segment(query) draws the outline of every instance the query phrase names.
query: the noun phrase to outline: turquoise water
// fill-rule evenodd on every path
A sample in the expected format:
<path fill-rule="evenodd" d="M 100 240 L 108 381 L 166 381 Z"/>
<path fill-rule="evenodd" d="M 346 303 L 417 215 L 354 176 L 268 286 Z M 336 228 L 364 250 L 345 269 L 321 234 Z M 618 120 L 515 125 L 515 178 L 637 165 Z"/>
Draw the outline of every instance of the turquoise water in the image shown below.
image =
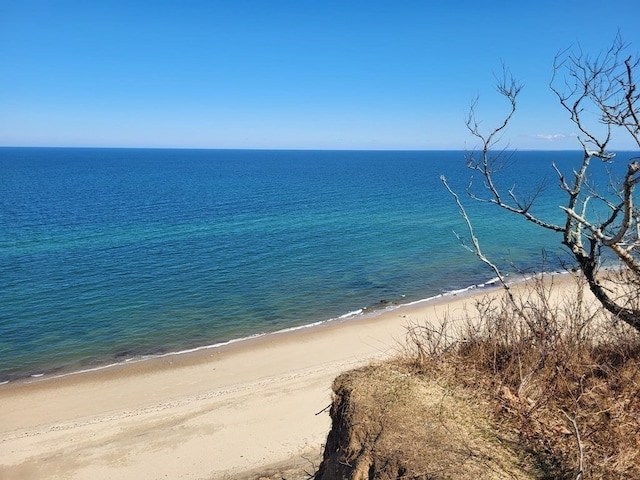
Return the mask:
<path fill-rule="evenodd" d="M 0 381 L 36 374 L 76 369 L 134 357 L 220 343 L 261 333 L 296 327 L 387 304 L 413 301 L 486 281 L 494 275 L 461 246 L 453 232 L 467 233 L 453 200 L 438 179 L 443 173 L 460 193 L 470 180 L 462 152 L 280 151 L 0 148 Z M 508 271 L 541 269 L 540 253 L 546 248 L 550 269 L 558 266 L 559 237 L 532 226 L 493 207 L 470 202 L 468 207 L 485 252 Z M 544 178 L 550 179 L 537 212 L 558 218 L 560 202 L 551 162 L 564 168 L 581 158 L 578 152 L 516 152 L 502 182 L 525 195 Z"/>

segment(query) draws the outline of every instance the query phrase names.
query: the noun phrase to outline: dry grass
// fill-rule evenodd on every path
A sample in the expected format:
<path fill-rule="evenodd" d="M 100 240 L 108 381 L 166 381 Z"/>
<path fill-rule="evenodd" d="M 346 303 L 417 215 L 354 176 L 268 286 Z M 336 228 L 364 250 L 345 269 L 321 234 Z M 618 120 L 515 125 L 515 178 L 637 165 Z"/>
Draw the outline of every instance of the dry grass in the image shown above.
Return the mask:
<path fill-rule="evenodd" d="M 429 376 L 437 375 L 472 390 L 493 404 L 495 419 L 503 432 L 515 434 L 520 447 L 526 451 L 539 470 L 538 478 L 559 479 L 587 479 L 640 478 L 640 337 L 637 332 L 606 316 L 584 292 L 584 287 L 577 276 L 570 295 L 559 299 L 551 281 L 541 279 L 515 293 L 513 297 L 481 301 L 476 306 L 476 312 L 454 330 L 445 320 L 445 326 L 436 330 L 424 325 L 409 329 L 407 358 L 412 360 L 415 369 Z"/>
<path fill-rule="evenodd" d="M 448 384 L 435 377 L 417 375 L 411 365 L 397 360 L 354 370 L 341 374 L 334 382 L 334 399 L 331 415 L 334 423 L 327 440 L 324 462 L 316 477 L 323 480 L 348 478 L 353 480 L 410 478 L 431 479 L 530 479 L 535 477 L 527 473 L 506 439 L 497 438 L 488 405 L 463 388 Z"/>

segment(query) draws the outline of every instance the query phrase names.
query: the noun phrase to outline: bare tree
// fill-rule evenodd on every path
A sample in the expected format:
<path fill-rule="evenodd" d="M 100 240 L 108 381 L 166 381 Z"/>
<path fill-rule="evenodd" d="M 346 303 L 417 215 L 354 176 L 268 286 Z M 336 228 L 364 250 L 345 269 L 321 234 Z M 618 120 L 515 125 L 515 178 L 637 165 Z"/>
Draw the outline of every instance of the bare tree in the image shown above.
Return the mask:
<path fill-rule="evenodd" d="M 496 185 L 496 173 L 504 167 L 507 151 L 496 149 L 502 134 L 514 115 L 522 87 L 505 68 L 497 86 L 499 94 L 508 101 L 510 108 L 501 124 L 487 133 L 483 133 L 476 119 L 477 101 L 472 102 L 466 124 L 468 131 L 480 141 L 481 147 L 466 156 L 467 166 L 482 177 L 482 187 L 480 195 L 470 188 L 466 191 L 474 200 L 494 204 L 539 226 L 562 235 L 562 242 L 568 249 L 587 281 L 590 289 L 607 310 L 640 332 L 640 212 L 634 203 L 634 188 L 640 180 L 640 164 L 637 158 L 626 159 L 627 165 L 625 176 L 614 182 L 613 196 L 590 183 L 589 168 L 594 161 L 610 163 L 616 155 L 608 149 L 613 134 L 620 132 L 631 137 L 640 149 L 640 96 L 634 76 L 638 66 L 638 60 L 625 54 L 627 47 L 618 35 L 609 49 L 594 58 L 585 54 L 578 48 L 561 52 L 555 57 L 550 88 L 578 131 L 577 140 L 582 148 L 582 161 L 568 176 L 553 165 L 566 200 L 562 207 L 563 221 L 559 223 L 548 221 L 532 213 L 532 207 L 542 191 L 542 185 L 526 199 L 520 198 L 513 188 L 505 191 Z M 600 268 L 604 252 L 611 252 L 621 263 L 622 268 L 616 271 L 618 282 L 614 286 L 610 279 L 605 281 Z"/>

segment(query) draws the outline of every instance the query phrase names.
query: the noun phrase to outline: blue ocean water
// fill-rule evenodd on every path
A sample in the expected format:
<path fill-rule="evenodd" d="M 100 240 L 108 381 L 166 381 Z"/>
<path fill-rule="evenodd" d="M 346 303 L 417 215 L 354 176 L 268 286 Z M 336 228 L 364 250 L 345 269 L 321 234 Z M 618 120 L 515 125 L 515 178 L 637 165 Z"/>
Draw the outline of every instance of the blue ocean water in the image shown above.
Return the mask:
<path fill-rule="evenodd" d="M 486 281 L 494 275 L 461 246 L 453 232 L 467 233 L 454 201 L 441 184 L 443 174 L 461 194 L 471 178 L 462 151 L 306 151 L 0 148 L 0 382 L 35 374 L 79 369 L 129 358 L 213 344 L 331 319 L 356 311 L 418 300 Z M 543 248 L 547 253 L 546 269 L 558 266 L 559 238 L 489 205 L 466 202 L 484 251 L 507 271 L 540 269 Z M 510 158 L 511 168 L 500 173 L 500 181 L 526 197 L 545 179 L 549 180 L 535 213 L 559 219 L 561 200 L 551 162 L 565 169 L 581 158 L 579 152 L 514 152 Z"/>

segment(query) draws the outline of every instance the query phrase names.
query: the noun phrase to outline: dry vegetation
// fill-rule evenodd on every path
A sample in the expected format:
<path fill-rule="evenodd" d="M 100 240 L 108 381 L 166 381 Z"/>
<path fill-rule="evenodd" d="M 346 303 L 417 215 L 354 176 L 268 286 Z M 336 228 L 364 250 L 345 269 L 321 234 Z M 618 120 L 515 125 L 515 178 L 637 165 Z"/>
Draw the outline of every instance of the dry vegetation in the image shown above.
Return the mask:
<path fill-rule="evenodd" d="M 333 421 L 325 449 L 324 460 L 315 478 L 322 480 L 350 479 L 355 480 L 415 478 L 434 479 L 530 479 L 535 478 L 528 472 L 513 448 L 515 437 L 511 440 L 496 437 L 489 404 L 466 389 L 451 383 L 446 379 L 428 375 L 418 375 L 413 364 L 397 360 L 349 371 L 334 380 L 334 398 L 331 415 Z"/>
<path fill-rule="evenodd" d="M 319 469 L 316 456 L 304 469 L 275 471 L 259 477 L 265 479 L 371 480 L 384 479 L 601 479 L 640 478 L 640 334 L 625 323 L 610 317 L 590 293 L 579 274 L 561 277 L 541 278 L 506 292 L 480 299 L 459 323 L 443 317 L 440 325 L 414 324 L 408 331 L 404 352 L 393 360 L 343 373 L 333 382 L 334 400 L 331 409 L 332 425 Z M 614 292 L 622 284 L 630 286 L 624 272 L 608 272 L 604 284 Z"/>
<path fill-rule="evenodd" d="M 538 469 L 537 477 L 547 479 L 640 478 L 640 338 L 635 330 L 603 313 L 598 303 L 588 296 L 577 275 L 576 284 L 565 298 L 558 298 L 552 281 L 535 281 L 530 288 L 520 290 L 512 297 L 480 301 L 476 306 L 477 311 L 461 326 L 446 325 L 437 329 L 427 326 L 415 326 L 409 333 L 408 358 L 414 359 L 413 368 L 424 374 L 448 379 L 486 399 L 493 405 L 495 421 L 503 435 L 516 434 L 518 445 Z M 623 272 L 609 272 L 609 287 L 619 283 Z"/>

